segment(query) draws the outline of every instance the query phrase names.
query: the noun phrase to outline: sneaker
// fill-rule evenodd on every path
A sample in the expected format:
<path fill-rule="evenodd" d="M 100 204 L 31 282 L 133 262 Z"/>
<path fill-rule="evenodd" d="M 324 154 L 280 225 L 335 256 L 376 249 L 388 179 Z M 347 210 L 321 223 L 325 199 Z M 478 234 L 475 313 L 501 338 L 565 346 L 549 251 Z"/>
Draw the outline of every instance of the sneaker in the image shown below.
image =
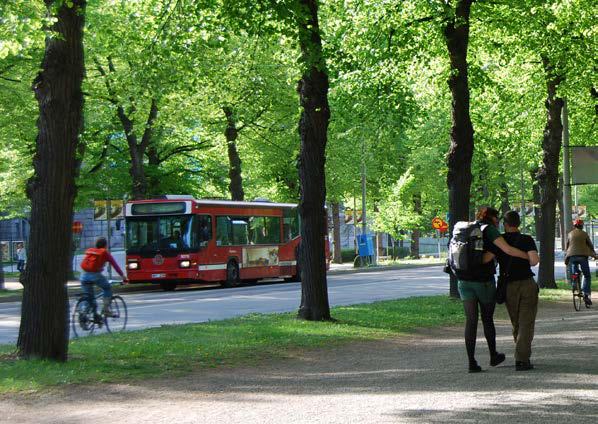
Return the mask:
<path fill-rule="evenodd" d="M 491 356 L 490 363 L 490 365 L 493 366 L 493 367 L 498 365 L 504 361 L 506 357 L 505 357 L 504 353 L 498 353 L 498 352 Z"/>
<path fill-rule="evenodd" d="M 108 308 L 106 308 L 102 310 L 102 314 L 106 317 L 114 317 L 114 315 L 112 311 Z"/>
<path fill-rule="evenodd" d="M 468 372 L 471 373 L 475 373 L 482 372 L 482 368 L 474 361 L 475 362 L 470 362 L 468 369 Z"/>
<path fill-rule="evenodd" d="M 95 324 L 102 324 L 103 322 L 103 320 L 102 316 L 96 313 L 95 312 L 93 320 Z"/>
<path fill-rule="evenodd" d="M 516 371 L 524 371 L 531 370 L 534 368 L 533 364 L 530 363 L 532 362 L 526 361 L 528 362 L 520 361 L 516 361 L 515 368 L 516 366 Z"/>
<path fill-rule="evenodd" d="M 587 306 L 591 306 L 592 304 L 591 298 L 588 296 L 590 295 L 584 294 L 584 301 Z"/>

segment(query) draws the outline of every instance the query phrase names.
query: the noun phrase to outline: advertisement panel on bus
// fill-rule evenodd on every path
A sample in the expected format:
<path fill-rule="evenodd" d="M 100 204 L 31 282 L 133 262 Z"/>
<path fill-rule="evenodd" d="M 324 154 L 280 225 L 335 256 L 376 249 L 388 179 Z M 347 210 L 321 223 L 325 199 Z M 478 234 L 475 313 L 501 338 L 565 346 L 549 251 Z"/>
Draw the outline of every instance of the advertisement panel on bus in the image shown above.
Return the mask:
<path fill-rule="evenodd" d="M 165 196 L 167 198 L 127 202 L 125 209 L 126 229 L 126 267 L 130 283 L 152 282 L 161 284 L 163 290 L 173 290 L 180 284 L 219 282 L 223 287 L 234 287 L 245 281 L 254 281 L 266 278 L 284 278 L 290 281 L 300 281 L 300 271 L 297 262 L 297 252 L 300 241 L 300 222 L 296 204 L 257 202 L 244 202 L 217 200 L 198 200 L 185 196 Z M 330 260 L 328 240 L 324 243 L 327 268 Z"/>

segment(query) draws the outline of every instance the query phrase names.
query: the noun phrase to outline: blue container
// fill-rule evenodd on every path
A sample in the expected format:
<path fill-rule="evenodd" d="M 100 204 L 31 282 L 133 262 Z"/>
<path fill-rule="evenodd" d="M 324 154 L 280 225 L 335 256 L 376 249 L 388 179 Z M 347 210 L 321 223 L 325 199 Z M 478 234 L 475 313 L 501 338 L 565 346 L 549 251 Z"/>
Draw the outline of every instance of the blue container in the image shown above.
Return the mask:
<path fill-rule="evenodd" d="M 374 256 L 374 244 L 373 239 L 374 237 L 369 234 L 364 235 L 362 234 L 357 236 L 358 244 L 359 256 Z"/>

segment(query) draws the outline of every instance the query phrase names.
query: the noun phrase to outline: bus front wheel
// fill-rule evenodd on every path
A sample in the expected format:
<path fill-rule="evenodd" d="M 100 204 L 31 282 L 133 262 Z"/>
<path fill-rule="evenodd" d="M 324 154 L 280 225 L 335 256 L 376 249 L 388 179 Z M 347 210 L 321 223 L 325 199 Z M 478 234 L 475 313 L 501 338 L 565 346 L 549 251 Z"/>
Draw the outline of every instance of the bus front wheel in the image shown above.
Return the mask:
<path fill-rule="evenodd" d="M 227 263 L 226 274 L 226 280 L 221 285 L 226 288 L 230 288 L 238 286 L 240 282 L 239 268 L 237 263 L 233 259 Z"/>

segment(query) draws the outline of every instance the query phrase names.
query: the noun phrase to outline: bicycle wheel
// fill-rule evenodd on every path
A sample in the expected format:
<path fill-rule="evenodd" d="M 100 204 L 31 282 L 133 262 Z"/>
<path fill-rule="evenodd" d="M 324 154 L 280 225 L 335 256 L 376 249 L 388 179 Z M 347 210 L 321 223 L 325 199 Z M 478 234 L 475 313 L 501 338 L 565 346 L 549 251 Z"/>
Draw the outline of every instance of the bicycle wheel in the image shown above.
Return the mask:
<path fill-rule="evenodd" d="M 106 330 L 111 333 L 114 332 L 123 331 L 126 327 L 128 316 L 126 304 L 123 298 L 117 295 L 111 297 L 110 308 L 112 312 L 112 317 L 104 316 L 106 326 Z"/>
<path fill-rule="evenodd" d="M 74 307 L 71 318 L 71 324 L 73 333 L 76 338 L 86 333 L 92 334 L 95 328 L 96 324 L 94 320 L 93 311 L 86 298 L 79 298 Z"/>
<path fill-rule="evenodd" d="M 579 311 L 581 306 L 583 295 L 581 291 L 579 276 L 572 276 L 573 280 L 572 285 L 573 302 L 575 310 Z"/>

